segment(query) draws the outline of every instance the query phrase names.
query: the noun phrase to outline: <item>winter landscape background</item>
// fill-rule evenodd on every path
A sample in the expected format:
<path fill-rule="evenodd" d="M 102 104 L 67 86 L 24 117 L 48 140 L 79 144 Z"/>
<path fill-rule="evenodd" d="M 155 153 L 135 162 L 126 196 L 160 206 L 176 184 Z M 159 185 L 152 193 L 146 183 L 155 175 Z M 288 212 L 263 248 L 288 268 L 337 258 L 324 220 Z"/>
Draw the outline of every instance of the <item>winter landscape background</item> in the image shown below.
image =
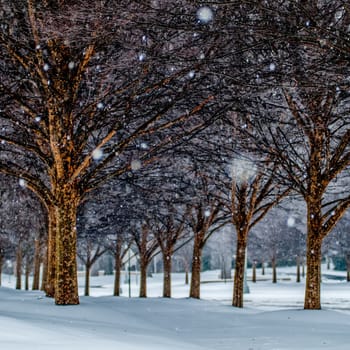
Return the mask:
<path fill-rule="evenodd" d="M 216 1 L 178 0 L 174 1 L 0 0 L 0 347 L 7 349 L 71 348 L 76 349 L 266 349 L 343 349 L 348 348 L 350 260 L 350 13 L 349 0 L 250 0 Z M 251 293 L 247 293 L 246 275 Z"/>

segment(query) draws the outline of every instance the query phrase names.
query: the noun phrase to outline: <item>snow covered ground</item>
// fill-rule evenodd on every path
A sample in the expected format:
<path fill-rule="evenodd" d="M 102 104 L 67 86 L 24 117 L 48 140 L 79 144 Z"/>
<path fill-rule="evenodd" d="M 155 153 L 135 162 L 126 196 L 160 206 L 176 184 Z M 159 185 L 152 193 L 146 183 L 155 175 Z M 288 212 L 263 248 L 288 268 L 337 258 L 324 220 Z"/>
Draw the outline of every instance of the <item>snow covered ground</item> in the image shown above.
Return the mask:
<path fill-rule="evenodd" d="M 14 278 L 5 276 L 0 291 L 0 348 L 6 350 L 37 350 L 46 349 L 85 350 L 94 349 L 147 350 L 151 349 L 184 350 L 206 349 L 210 350 L 231 349 L 237 350 L 326 349 L 349 349 L 350 337 L 350 284 L 343 281 L 324 278 L 322 285 L 322 299 L 323 311 L 306 311 L 302 309 L 303 305 L 304 283 L 294 283 L 293 269 L 283 269 L 278 284 L 272 284 L 269 279 L 255 284 L 249 282 L 250 293 L 245 295 L 245 309 L 238 309 L 231 307 L 232 282 L 214 282 L 218 275 L 217 271 L 203 273 L 202 280 L 209 282 L 202 284 L 202 300 L 187 299 L 189 287 L 184 284 L 184 276 L 180 274 L 173 274 L 173 299 L 161 299 L 162 287 L 162 277 L 160 273 L 148 279 L 148 299 L 136 298 L 138 290 L 138 278 L 134 274 L 131 281 L 131 292 L 132 298 L 128 298 L 129 289 L 127 284 L 123 284 L 123 297 L 117 298 L 111 296 L 113 283 L 112 276 L 92 277 L 91 297 L 81 297 L 81 305 L 57 307 L 40 292 L 31 292 L 17 291 L 13 290 Z M 332 277 L 335 273 L 325 272 Z"/>

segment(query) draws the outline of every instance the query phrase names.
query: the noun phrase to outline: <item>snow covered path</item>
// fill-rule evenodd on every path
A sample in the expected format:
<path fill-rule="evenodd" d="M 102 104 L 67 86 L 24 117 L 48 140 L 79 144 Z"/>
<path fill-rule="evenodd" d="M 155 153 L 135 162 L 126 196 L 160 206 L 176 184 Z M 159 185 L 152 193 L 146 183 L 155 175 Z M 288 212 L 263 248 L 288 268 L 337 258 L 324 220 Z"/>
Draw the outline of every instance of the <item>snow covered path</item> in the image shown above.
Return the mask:
<path fill-rule="evenodd" d="M 0 348 L 6 350 L 17 350 L 21 349 L 34 350 L 48 349 L 85 350 L 99 349 L 144 350 L 154 349 L 185 350 L 205 349 L 212 350 L 229 349 L 244 350 L 317 349 L 348 350 L 350 341 L 350 312 L 329 310 L 315 311 L 305 311 L 297 308 L 285 310 L 266 311 L 250 306 L 243 310 L 230 307 L 229 303 L 218 300 L 192 300 L 185 298 L 174 299 L 152 298 L 147 299 L 103 297 L 96 298 L 82 297 L 80 306 L 54 306 L 52 300 L 45 298 L 41 292 L 31 292 L 17 291 L 7 288 L 0 288 Z M 275 289 L 283 293 L 283 284 Z M 270 297 L 265 295 L 266 301 Z"/>

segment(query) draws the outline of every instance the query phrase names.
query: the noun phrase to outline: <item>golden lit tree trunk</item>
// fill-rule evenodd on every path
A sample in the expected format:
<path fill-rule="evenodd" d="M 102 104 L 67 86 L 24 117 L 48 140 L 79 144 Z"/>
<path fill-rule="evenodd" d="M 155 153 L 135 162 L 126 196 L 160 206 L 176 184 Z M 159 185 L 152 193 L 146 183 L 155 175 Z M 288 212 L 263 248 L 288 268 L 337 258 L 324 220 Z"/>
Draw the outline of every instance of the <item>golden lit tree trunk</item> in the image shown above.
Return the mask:
<path fill-rule="evenodd" d="M 58 200 L 57 217 L 56 246 L 56 273 L 55 296 L 55 301 L 57 305 L 74 305 L 79 304 L 77 274 L 77 265 L 76 256 L 77 250 L 76 245 L 77 241 L 76 220 L 77 209 L 79 201 L 76 189 L 72 186 L 67 185 L 63 185 L 57 194 Z"/>
<path fill-rule="evenodd" d="M 54 206 L 50 206 L 48 212 L 48 229 L 47 248 L 46 265 L 46 270 L 44 274 L 45 288 L 46 296 L 54 298 L 55 296 L 55 291 L 56 269 L 56 242 L 57 222 L 56 209 Z"/>
<path fill-rule="evenodd" d="M 309 191 L 310 195 L 306 198 L 307 206 L 307 236 L 306 259 L 306 267 L 307 265 L 306 276 L 305 294 L 304 305 L 304 309 L 321 309 L 321 295 L 320 291 L 321 287 L 321 262 L 322 254 L 321 250 L 323 237 L 325 237 L 326 233 L 323 225 L 321 207 L 322 209 L 322 201 L 323 193 L 321 190 L 317 179 L 321 176 L 318 173 L 317 162 L 315 161 L 313 166 L 310 171 L 312 180 L 311 182 Z"/>
<path fill-rule="evenodd" d="M 304 305 L 304 309 L 321 309 L 320 285 L 321 283 L 321 251 L 322 241 L 317 234 L 313 234 L 309 232 L 307 239 L 307 260 L 306 283 L 305 296 Z"/>
<path fill-rule="evenodd" d="M 234 282 L 233 299 L 232 306 L 243 308 L 244 282 L 245 267 L 246 251 L 246 247 L 247 243 L 244 232 L 242 232 L 242 238 L 237 238 L 236 256 L 235 267 Z"/>
<path fill-rule="evenodd" d="M 200 241 L 201 241 L 202 234 L 196 234 L 195 237 L 193 249 L 192 266 L 191 280 L 190 289 L 190 297 L 199 299 L 200 297 L 200 289 L 201 271 L 202 249 L 202 245 Z"/>

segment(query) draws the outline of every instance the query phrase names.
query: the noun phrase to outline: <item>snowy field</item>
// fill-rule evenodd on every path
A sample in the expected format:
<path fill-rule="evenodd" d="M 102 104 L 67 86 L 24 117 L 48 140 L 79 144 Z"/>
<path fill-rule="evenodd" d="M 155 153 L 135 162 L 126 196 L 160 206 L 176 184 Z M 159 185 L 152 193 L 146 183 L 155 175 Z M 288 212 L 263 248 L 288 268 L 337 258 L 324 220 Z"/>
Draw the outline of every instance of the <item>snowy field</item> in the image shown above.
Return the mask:
<path fill-rule="evenodd" d="M 202 349 L 214 350 L 227 349 L 241 350 L 320 349 L 349 349 L 350 337 L 350 285 L 344 281 L 331 279 L 334 272 L 325 271 L 329 278 L 324 278 L 322 285 L 322 299 L 323 311 L 303 311 L 304 283 L 295 283 L 294 269 L 284 269 L 279 274 L 280 279 L 277 284 L 272 284 L 270 279 L 259 281 L 255 284 L 249 282 L 250 293 L 245 295 L 245 309 L 239 309 L 231 307 L 232 289 L 232 282 L 217 282 L 218 271 L 203 273 L 202 280 L 208 282 L 202 284 L 202 300 L 187 299 L 189 287 L 185 285 L 183 274 L 173 274 L 173 299 L 161 299 L 162 287 L 162 277 L 160 273 L 148 279 L 148 299 L 137 299 L 138 287 L 138 277 L 133 275 L 131 281 L 131 294 L 132 298 L 128 298 L 129 290 L 128 284 L 123 284 L 123 297 L 118 298 L 112 297 L 113 278 L 109 276 L 93 277 L 91 281 L 91 297 L 81 297 L 81 306 L 56 306 L 40 292 L 14 291 L 14 277 L 3 276 L 3 286 L 0 290 L 0 350 L 38 350 L 45 349 L 86 350 L 95 349 L 144 350 L 155 349 L 159 350 Z"/>

